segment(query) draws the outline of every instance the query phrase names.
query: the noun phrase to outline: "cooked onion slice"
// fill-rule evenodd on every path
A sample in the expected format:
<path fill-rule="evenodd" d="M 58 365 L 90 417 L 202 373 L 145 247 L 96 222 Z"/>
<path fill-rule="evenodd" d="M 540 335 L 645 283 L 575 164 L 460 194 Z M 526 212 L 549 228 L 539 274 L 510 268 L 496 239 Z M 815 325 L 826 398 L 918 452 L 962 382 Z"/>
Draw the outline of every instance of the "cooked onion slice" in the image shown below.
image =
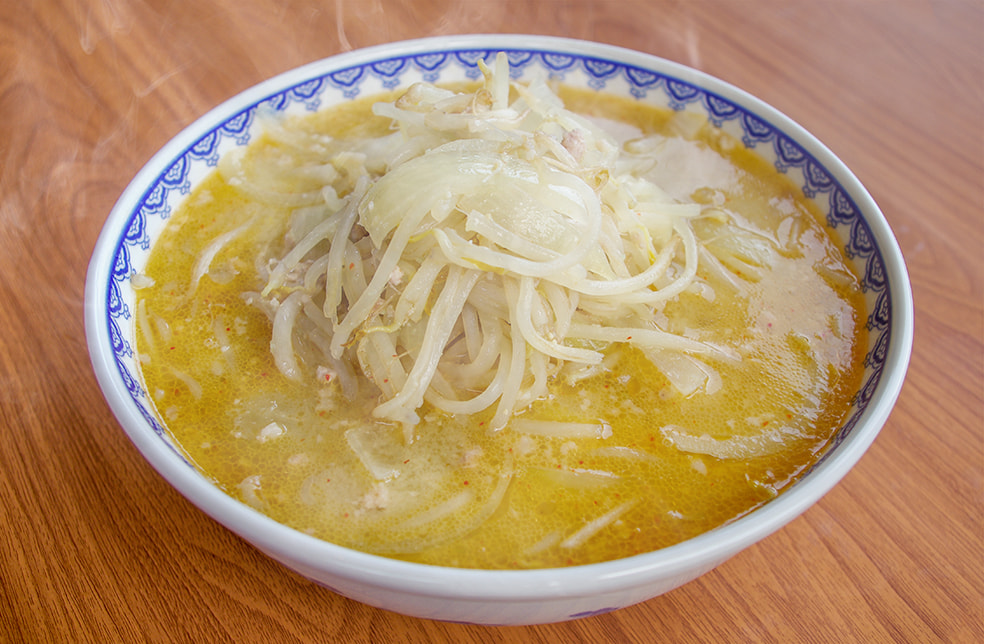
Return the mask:
<path fill-rule="evenodd" d="M 588 523 L 566 538 L 560 544 L 561 547 L 570 549 L 578 547 L 602 530 L 617 521 L 620 517 L 634 506 L 638 501 L 628 501 L 616 507 Z"/>
<path fill-rule="evenodd" d="M 471 489 L 462 491 L 443 502 L 409 518 L 397 527 L 393 538 L 380 543 L 368 545 L 370 551 L 380 554 L 410 554 L 419 552 L 457 540 L 473 532 L 488 520 L 499 508 L 513 479 L 513 471 L 508 469 L 498 476 L 495 486 L 484 500 L 474 498 L 479 495 Z M 445 522 L 453 515 L 460 515 L 449 530 Z M 437 524 L 442 525 L 438 531 L 432 528 Z"/>
<path fill-rule="evenodd" d="M 535 468 L 537 472 L 547 480 L 554 484 L 564 488 L 584 490 L 607 486 L 617 481 L 621 478 L 613 472 L 578 468 L 571 469 Z"/>

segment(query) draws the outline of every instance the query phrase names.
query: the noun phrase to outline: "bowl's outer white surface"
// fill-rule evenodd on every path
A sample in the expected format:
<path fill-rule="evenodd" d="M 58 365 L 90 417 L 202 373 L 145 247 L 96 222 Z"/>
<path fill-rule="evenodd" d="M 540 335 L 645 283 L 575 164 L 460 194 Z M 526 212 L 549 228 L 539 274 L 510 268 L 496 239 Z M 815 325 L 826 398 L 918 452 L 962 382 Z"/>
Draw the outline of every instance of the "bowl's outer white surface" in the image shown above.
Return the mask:
<path fill-rule="evenodd" d="M 900 250 L 882 213 L 855 176 L 824 145 L 784 115 L 738 89 L 695 70 L 644 54 L 596 43 L 535 36 L 465 35 L 396 43 L 347 53 L 304 66 L 257 85 L 206 114 L 172 140 L 139 172 L 111 212 L 93 252 L 87 276 L 85 303 L 86 336 L 95 373 L 112 411 L 137 448 L 160 474 L 199 508 L 273 558 L 309 578 L 353 599 L 406 614 L 445 620 L 492 624 L 544 623 L 580 617 L 636 603 L 668 591 L 700 575 L 791 521 L 833 487 L 861 457 L 885 422 L 902 386 L 912 342 L 912 303 L 908 279 Z M 849 208 L 827 216 L 838 221 L 848 251 L 863 264 L 872 311 L 873 337 L 867 389 L 862 396 L 864 409 L 849 421 L 850 428 L 807 476 L 769 504 L 731 524 L 666 549 L 613 562 L 564 569 L 525 571 L 475 571 L 418 565 L 365 554 L 320 541 L 279 524 L 226 495 L 190 466 L 168 439 L 143 396 L 132 348 L 133 328 L 128 276 L 140 268 L 154 239 L 181 198 L 213 168 L 216 157 L 232 147 L 245 144 L 251 121 L 247 108 L 305 111 L 406 83 L 408 79 L 453 80 L 477 75 L 456 58 L 431 70 L 431 64 L 457 52 L 492 52 L 508 49 L 516 58 L 518 71 L 545 70 L 571 83 L 636 95 L 677 108 L 702 111 L 790 174 L 809 194 L 846 196 Z"/>

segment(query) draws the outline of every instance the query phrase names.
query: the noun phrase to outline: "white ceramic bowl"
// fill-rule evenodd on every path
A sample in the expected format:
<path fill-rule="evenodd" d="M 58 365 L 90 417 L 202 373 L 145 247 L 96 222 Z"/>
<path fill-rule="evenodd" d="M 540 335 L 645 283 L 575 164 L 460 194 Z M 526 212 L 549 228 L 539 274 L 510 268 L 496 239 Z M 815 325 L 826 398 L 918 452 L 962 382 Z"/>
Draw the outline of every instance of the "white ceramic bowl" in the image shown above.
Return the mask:
<path fill-rule="evenodd" d="M 88 271 L 85 299 L 87 341 L 97 379 L 119 423 L 152 466 L 191 502 L 268 555 L 315 582 L 361 602 L 415 616 L 484 624 L 547 623 L 605 612 L 652 598 L 690 581 L 791 521 L 831 489 L 860 458 L 884 423 L 902 386 L 912 342 L 912 302 L 903 258 L 884 216 L 855 176 L 824 145 L 784 115 L 742 91 L 695 70 L 645 54 L 593 43 L 533 36 L 485 35 L 446 37 L 397 43 L 342 54 L 293 70 L 249 89 L 214 109 L 175 137 L 138 173 L 112 210 L 95 248 Z M 248 142 L 259 109 L 302 113 L 420 80 L 446 81 L 478 78 L 476 59 L 507 50 L 516 76 L 545 72 L 569 84 L 594 88 L 673 108 L 701 112 L 783 170 L 817 202 L 862 275 L 870 309 L 870 339 L 864 380 L 846 424 L 837 432 L 831 448 L 811 471 L 776 499 L 735 522 L 663 550 L 605 563 L 566 568 L 528 571 L 480 571 L 413 564 L 357 552 L 315 539 L 271 520 L 219 490 L 181 457 L 147 401 L 133 350 L 134 326 L 131 274 L 142 269 L 156 237 L 180 202 L 214 167 L 220 154 Z"/>

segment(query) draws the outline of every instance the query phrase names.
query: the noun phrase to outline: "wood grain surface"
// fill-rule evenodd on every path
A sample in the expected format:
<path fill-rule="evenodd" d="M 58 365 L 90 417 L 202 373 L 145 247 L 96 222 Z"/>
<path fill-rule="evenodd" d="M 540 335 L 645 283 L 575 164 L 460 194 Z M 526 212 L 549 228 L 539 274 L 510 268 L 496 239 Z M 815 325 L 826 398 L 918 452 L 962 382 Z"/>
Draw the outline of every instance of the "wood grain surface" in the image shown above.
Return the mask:
<path fill-rule="evenodd" d="M 979 0 L 664 1 L 660 0 L 210 0 L 3 0 L 0 12 L 0 641 L 8 642 L 655 642 L 965 642 L 984 641 L 984 48 L 984 8 Z M 147 465 L 114 420 L 92 375 L 84 340 L 82 292 L 89 255 L 108 212 L 128 181 L 159 147 L 209 108 L 273 74 L 341 51 L 406 38 L 466 32 L 526 32 L 583 38 L 630 47 L 697 67 L 765 99 L 815 133 L 857 173 L 886 213 L 908 261 L 916 309 L 916 336 L 910 371 L 897 406 L 874 446 L 839 486 L 791 525 L 689 585 L 640 605 L 575 622 L 533 627 L 485 628 L 426 621 L 377 610 L 333 594 L 276 565 L 194 508 Z"/>

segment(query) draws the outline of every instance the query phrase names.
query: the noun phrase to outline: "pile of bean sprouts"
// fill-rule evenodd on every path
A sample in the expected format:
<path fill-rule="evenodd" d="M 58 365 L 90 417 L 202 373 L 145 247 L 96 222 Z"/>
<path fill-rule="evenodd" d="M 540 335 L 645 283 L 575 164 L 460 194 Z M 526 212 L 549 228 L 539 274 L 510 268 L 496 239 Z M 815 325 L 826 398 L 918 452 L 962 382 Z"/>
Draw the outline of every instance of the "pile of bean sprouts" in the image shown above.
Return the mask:
<path fill-rule="evenodd" d="M 632 345 L 651 355 L 721 355 L 721 348 L 658 328 L 656 310 L 694 284 L 699 252 L 691 221 L 702 214 L 699 203 L 682 203 L 645 177 L 645 142 L 619 144 L 594 121 L 569 111 L 545 81 L 512 82 L 507 58 L 501 54 L 482 69 L 484 81 L 476 92 L 458 92 L 425 83 L 415 84 L 395 101 L 374 104 L 374 114 L 391 119 L 394 129 L 385 136 L 352 141 L 271 123 L 267 133 L 285 155 L 246 165 L 242 154 L 227 155 L 219 165 L 227 180 L 257 198 L 294 207 L 286 240 L 269 246 L 279 254 L 258 260 L 267 285 L 249 298 L 273 319 L 271 350 L 279 370 L 287 377 L 332 379 L 349 400 L 370 383 L 381 393 L 372 412 L 378 420 L 401 423 L 410 441 L 424 403 L 449 414 L 475 414 L 489 409 L 491 429 L 502 429 L 515 414 L 546 394 L 551 378 L 568 378 L 571 382 L 611 366 L 606 357 L 619 345 Z M 216 249 L 241 233 L 238 228 L 217 241 Z"/>

